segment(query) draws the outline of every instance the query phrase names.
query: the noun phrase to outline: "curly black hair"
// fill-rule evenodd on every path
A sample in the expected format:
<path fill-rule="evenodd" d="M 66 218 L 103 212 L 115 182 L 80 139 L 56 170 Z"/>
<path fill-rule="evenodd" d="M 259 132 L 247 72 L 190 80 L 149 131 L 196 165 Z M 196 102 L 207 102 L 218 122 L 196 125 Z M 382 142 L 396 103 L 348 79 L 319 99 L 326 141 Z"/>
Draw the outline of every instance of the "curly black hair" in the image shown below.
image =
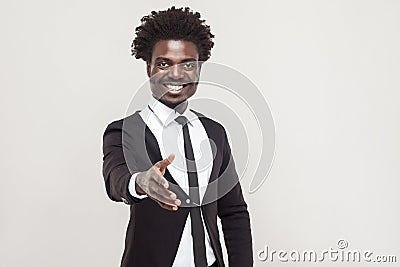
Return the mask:
<path fill-rule="evenodd" d="M 131 47 L 132 56 L 138 59 L 142 59 L 148 63 L 151 62 L 153 46 L 160 40 L 181 40 L 193 42 L 197 47 L 199 55 L 199 61 L 205 61 L 209 59 L 211 54 L 211 50 L 214 45 L 212 39 L 214 36 L 210 31 L 210 27 L 204 23 L 206 21 L 200 19 L 200 13 L 191 11 L 189 7 L 181 8 L 176 8 L 173 6 L 165 10 L 156 12 L 152 10 L 151 15 L 144 16 L 141 20 L 141 25 L 135 28 L 136 37 L 133 41 Z"/>

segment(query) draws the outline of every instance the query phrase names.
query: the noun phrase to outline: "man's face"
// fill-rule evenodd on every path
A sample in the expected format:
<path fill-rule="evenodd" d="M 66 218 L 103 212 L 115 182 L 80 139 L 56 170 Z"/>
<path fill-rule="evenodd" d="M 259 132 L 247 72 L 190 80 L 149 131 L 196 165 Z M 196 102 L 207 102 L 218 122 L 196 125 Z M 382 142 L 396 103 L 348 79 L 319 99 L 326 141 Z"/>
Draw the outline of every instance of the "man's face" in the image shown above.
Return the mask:
<path fill-rule="evenodd" d="M 150 84 L 153 96 L 158 99 L 163 103 L 172 108 L 183 102 L 190 97 L 196 92 L 200 69 L 198 59 L 199 55 L 196 45 L 192 42 L 180 40 L 161 40 L 155 44 L 152 54 L 152 58 L 150 64 L 147 64 L 147 72 L 150 79 Z"/>

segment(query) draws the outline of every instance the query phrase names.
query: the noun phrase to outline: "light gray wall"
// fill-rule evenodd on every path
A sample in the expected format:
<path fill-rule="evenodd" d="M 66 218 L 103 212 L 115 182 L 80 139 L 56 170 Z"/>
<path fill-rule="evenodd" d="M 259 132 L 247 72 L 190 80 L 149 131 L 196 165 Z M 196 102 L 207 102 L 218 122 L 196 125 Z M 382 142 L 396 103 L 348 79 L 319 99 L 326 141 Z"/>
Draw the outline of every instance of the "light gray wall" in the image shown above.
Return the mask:
<path fill-rule="evenodd" d="M 346 239 L 350 249 L 371 250 L 376 254 L 400 256 L 399 204 L 400 172 L 400 49 L 400 1 L 310 1 L 174 1 L 177 6 L 188 5 L 206 18 L 216 36 L 211 61 L 225 64 L 239 70 L 257 84 L 267 99 L 274 117 L 276 129 L 276 155 L 269 177 L 255 194 L 244 193 L 251 212 L 256 266 L 278 266 L 279 262 L 259 262 L 255 254 L 266 246 L 276 250 L 322 250 L 337 247 L 336 243 L 339 238 Z M 102 266 L 118 266 L 121 257 L 129 209 L 124 204 L 111 202 L 106 195 L 101 172 L 102 156 L 101 148 L 103 131 L 108 123 L 124 116 L 134 92 L 145 80 L 145 64 L 130 57 L 130 45 L 140 18 L 153 10 L 165 9 L 173 3 L 168 1 L 41 1 L 1 1 L 0 6 L 1 47 L 0 52 L 1 92 L 0 113 L 1 119 L 0 242 L 0 265 L 10 267 L 35 266 L 39 267 Z M 337 263 L 337 266 L 363 266 L 363 263 Z M 288 263 L 288 266 L 309 266 L 310 263 Z M 234 151 L 240 151 L 241 143 L 233 143 Z"/>

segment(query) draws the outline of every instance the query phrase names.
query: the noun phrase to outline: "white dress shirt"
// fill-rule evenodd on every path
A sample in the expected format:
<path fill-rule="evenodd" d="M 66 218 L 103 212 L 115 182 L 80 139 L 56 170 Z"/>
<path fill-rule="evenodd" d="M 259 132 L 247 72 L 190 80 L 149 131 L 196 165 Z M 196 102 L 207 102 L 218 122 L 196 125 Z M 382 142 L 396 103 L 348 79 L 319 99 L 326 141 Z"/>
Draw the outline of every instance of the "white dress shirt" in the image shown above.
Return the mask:
<path fill-rule="evenodd" d="M 175 153 L 175 159 L 167 168 L 171 175 L 182 189 L 189 195 L 189 186 L 184 149 L 184 140 L 182 126 L 174 120 L 179 116 L 184 116 L 189 120 L 188 127 L 193 149 L 197 170 L 199 188 L 200 200 L 203 199 L 211 173 L 213 161 L 213 157 L 211 148 L 206 131 L 203 125 L 196 114 L 189 110 L 189 103 L 182 115 L 152 97 L 149 105 L 139 113 L 142 118 L 157 140 L 160 150 L 163 159 L 167 158 L 171 153 Z M 188 216 L 185 224 L 176 256 L 172 267 L 194 267 L 193 241 L 191 233 L 191 218 Z M 205 235 L 205 242 L 207 262 L 209 266 L 214 263 L 216 259 L 213 252 L 208 234 L 203 220 L 203 224 Z M 136 173 L 131 178 L 129 185 L 129 191 L 134 197 L 141 198 L 147 197 L 147 195 L 138 195 L 135 189 L 135 184 Z M 181 200 L 182 203 L 186 200 Z"/>

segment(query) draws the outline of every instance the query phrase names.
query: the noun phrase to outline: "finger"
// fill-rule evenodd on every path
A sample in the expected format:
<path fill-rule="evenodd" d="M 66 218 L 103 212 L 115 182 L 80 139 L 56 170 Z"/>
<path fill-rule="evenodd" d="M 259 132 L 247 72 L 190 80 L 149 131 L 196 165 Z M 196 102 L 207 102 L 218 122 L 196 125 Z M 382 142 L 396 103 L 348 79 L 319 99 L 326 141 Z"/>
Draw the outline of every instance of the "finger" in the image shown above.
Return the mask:
<path fill-rule="evenodd" d="M 171 164 L 175 157 L 175 156 L 173 153 L 171 154 L 165 159 L 156 163 L 156 165 L 163 174 L 164 174 L 164 172 L 167 167 L 167 166 Z"/>
<path fill-rule="evenodd" d="M 160 202 L 158 202 L 161 207 L 167 210 L 174 211 L 175 211 L 179 208 L 177 206 L 173 206 Z"/>
<path fill-rule="evenodd" d="M 176 193 L 172 191 L 167 189 L 168 187 L 169 189 L 169 182 L 162 176 L 157 172 L 157 173 L 152 175 L 151 178 L 152 178 L 149 182 L 148 187 L 149 191 L 152 191 L 150 193 L 154 192 L 158 194 L 162 197 L 169 203 L 173 203 L 177 205 L 181 205 L 181 202 L 177 197 Z"/>
<path fill-rule="evenodd" d="M 181 201 L 177 199 L 177 200 L 172 201 L 167 199 L 160 195 L 156 193 L 155 193 L 151 195 L 151 197 L 164 205 L 172 207 L 176 207 L 180 206 L 181 202 Z"/>
<path fill-rule="evenodd" d="M 153 196 L 153 197 L 157 197 L 157 199 L 165 203 L 173 205 L 179 205 L 182 203 L 181 202 L 178 198 L 177 200 L 177 195 L 173 192 L 153 182 L 149 184 L 149 194 Z"/>
<path fill-rule="evenodd" d="M 169 210 L 176 211 L 178 208 L 178 206 L 172 206 L 165 204 L 161 202 L 160 205 L 162 208 Z"/>
<path fill-rule="evenodd" d="M 157 199 L 150 196 L 149 197 L 157 203 L 163 208 L 167 210 L 174 211 L 175 211 L 179 208 L 175 205 L 170 205 L 162 202 Z"/>
<path fill-rule="evenodd" d="M 164 188 L 164 187 L 154 183 L 152 183 L 149 187 L 149 191 L 148 195 L 149 195 L 164 203 L 171 205 L 179 205 L 182 203 L 181 202 L 177 197 L 175 193 L 168 190 Z"/>
<path fill-rule="evenodd" d="M 164 187 L 164 188 L 168 188 L 169 187 L 169 183 L 168 182 L 160 171 L 156 168 L 155 167 L 155 171 L 151 176 L 151 181 L 152 181 L 157 184 Z"/>

